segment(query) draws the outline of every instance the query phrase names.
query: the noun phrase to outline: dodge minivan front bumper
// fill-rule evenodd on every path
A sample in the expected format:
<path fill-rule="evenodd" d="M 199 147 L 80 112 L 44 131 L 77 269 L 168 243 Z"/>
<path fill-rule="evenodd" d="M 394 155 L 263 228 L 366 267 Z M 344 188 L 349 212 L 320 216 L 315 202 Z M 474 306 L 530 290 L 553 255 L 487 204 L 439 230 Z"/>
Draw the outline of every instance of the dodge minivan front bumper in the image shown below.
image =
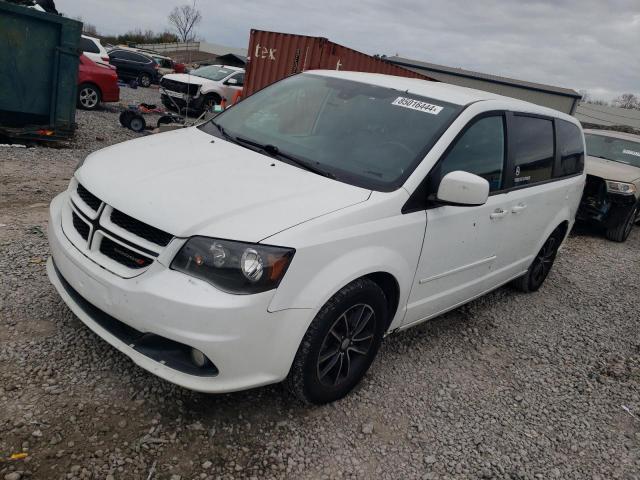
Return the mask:
<path fill-rule="evenodd" d="M 123 278 L 105 269 L 87 257 L 70 242 L 62 228 L 62 209 L 69 201 L 68 192 L 63 192 L 51 202 L 48 231 L 51 253 L 47 266 L 49 278 L 61 297 L 78 318 L 103 339 L 129 357 L 139 366 L 168 381 L 196 391 L 219 393 L 241 390 L 281 381 L 287 375 L 301 339 L 311 321 L 313 314 L 311 310 L 295 309 L 272 312 L 267 311 L 274 291 L 251 295 L 234 295 L 223 292 L 202 281 L 172 270 L 156 261 L 148 270 L 135 278 Z M 190 361 L 190 349 L 197 349 L 211 361 L 201 369 Z"/>

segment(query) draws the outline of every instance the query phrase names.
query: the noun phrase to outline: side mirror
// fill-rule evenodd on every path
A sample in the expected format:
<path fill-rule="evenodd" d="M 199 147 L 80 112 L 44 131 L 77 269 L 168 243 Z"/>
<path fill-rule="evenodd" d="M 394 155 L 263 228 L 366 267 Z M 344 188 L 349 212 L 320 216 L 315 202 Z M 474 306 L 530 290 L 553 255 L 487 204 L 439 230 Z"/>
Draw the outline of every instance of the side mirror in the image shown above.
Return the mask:
<path fill-rule="evenodd" d="M 234 86 L 238 84 L 238 83 L 237 79 L 233 78 L 231 78 L 224 82 L 225 85 L 229 85 Z"/>
<path fill-rule="evenodd" d="M 486 203 L 489 195 L 489 182 L 485 179 L 469 172 L 461 171 L 454 171 L 445 175 L 442 179 L 438 188 L 437 197 L 438 201 L 445 204 L 457 206 L 478 206 Z"/>

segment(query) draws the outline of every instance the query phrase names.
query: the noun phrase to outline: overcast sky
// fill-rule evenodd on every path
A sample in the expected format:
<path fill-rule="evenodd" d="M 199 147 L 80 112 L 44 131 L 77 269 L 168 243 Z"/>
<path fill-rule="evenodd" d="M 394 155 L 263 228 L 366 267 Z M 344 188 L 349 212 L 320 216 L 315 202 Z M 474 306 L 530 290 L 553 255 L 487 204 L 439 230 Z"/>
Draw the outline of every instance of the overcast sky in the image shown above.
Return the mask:
<path fill-rule="evenodd" d="M 609 100 L 623 92 L 640 93 L 640 0 L 551 0 L 547 1 L 477 0 L 364 0 L 354 1 L 322 0 L 299 2 L 292 0 L 197 0 L 204 19 L 196 32 L 205 41 L 247 48 L 249 30 L 253 28 L 328 37 L 333 41 L 367 53 L 394 54 L 425 61 L 575 89 L 586 89 L 596 97 Z M 67 16 L 79 17 L 97 27 L 99 32 L 115 34 L 138 28 L 160 30 L 168 29 L 167 15 L 174 6 L 183 4 L 186 0 L 56 0 L 57 8 Z"/>

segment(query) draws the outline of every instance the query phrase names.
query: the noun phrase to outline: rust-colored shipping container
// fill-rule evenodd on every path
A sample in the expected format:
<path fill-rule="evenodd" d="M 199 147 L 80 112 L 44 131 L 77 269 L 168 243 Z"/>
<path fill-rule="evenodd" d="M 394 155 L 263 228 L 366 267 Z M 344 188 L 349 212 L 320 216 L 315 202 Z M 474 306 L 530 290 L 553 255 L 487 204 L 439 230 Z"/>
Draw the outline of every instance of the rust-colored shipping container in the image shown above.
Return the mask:
<path fill-rule="evenodd" d="M 244 95 L 248 96 L 269 85 L 288 76 L 307 70 L 316 69 L 343 70 L 386 74 L 435 81 L 431 78 L 393 64 L 383 59 L 368 55 L 332 42 L 325 38 L 256 30 L 251 30 L 248 51 L 248 62 L 244 85 Z"/>

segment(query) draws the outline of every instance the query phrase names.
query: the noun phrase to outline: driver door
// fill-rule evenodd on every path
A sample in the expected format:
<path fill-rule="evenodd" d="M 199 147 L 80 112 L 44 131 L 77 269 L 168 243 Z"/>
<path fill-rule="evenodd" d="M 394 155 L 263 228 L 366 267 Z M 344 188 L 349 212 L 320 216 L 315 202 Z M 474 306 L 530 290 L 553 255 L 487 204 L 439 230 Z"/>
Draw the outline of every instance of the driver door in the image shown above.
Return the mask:
<path fill-rule="evenodd" d="M 477 117 L 468 124 L 429 174 L 429 192 L 436 193 L 441 177 L 452 171 L 466 171 L 480 176 L 489 181 L 490 191 L 487 203 L 480 206 L 469 206 L 435 205 L 427 209 L 427 225 L 421 254 L 408 304 L 404 324 L 406 326 L 428 319 L 455 307 L 493 288 L 506 281 L 505 265 L 501 253 L 502 240 L 508 235 L 509 205 L 508 194 L 502 191 L 506 156 L 505 121 L 502 113 L 491 113 Z"/>

